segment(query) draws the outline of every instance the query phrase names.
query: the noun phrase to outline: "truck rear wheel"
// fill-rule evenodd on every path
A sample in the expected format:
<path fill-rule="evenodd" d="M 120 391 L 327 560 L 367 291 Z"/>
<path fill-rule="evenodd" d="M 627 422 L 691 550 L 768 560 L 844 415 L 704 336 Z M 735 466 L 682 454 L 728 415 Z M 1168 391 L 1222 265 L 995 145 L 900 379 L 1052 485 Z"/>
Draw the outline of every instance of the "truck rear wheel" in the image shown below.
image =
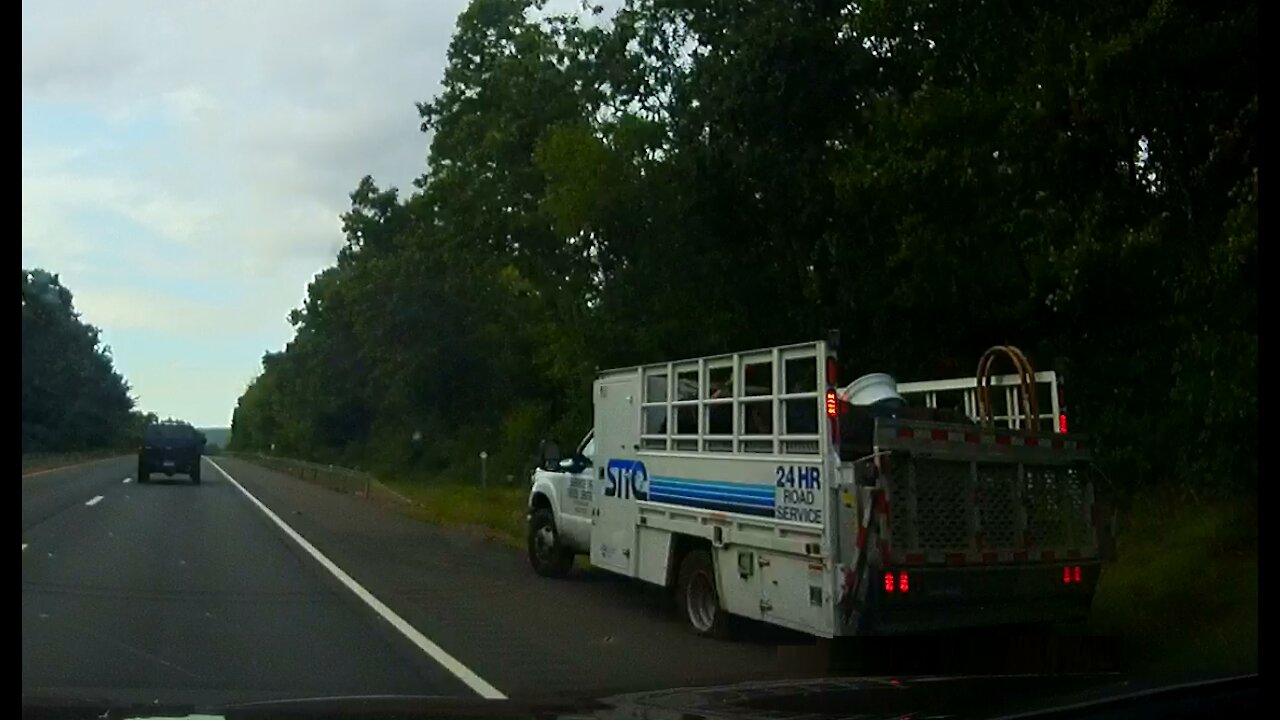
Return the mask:
<path fill-rule="evenodd" d="M 564 577 L 572 566 L 574 554 L 563 546 L 560 540 L 552 512 L 549 508 L 537 508 L 531 514 L 528 526 L 527 546 L 530 561 L 535 571 L 540 575 L 548 577 Z"/>
<path fill-rule="evenodd" d="M 721 639 L 729 637 L 729 616 L 722 606 L 718 594 L 713 564 L 710 555 L 704 550 L 692 550 L 682 559 L 677 582 L 677 604 L 689 628 L 697 635 Z"/>
<path fill-rule="evenodd" d="M 199 485 L 201 482 L 201 469 L 198 462 L 191 470 L 189 474 L 190 478 L 194 484 Z"/>

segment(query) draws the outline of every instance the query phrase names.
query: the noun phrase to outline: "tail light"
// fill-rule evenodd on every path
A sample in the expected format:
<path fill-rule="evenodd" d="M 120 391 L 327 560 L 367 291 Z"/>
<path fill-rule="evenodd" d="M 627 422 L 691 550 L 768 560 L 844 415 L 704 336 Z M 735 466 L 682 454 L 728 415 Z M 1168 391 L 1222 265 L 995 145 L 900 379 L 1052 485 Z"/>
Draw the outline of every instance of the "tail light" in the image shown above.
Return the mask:
<path fill-rule="evenodd" d="M 884 590 L 888 593 L 909 593 L 909 575 L 906 571 L 895 573 L 887 570 L 883 575 Z"/>
<path fill-rule="evenodd" d="M 835 390 L 838 382 L 838 364 L 835 356 L 827 356 L 826 361 L 826 380 L 828 388 L 825 397 L 825 410 L 830 426 L 830 433 L 831 443 L 838 447 L 840 442 L 839 414 L 841 402 Z"/>
<path fill-rule="evenodd" d="M 1082 583 L 1082 570 L 1081 566 L 1066 566 L 1062 568 L 1062 580 L 1063 584 Z"/>
<path fill-rule="evenodd" d="M 1065 395 L 1062 385 L 1058 384 L 1057 388 L 1058 410 L 1059 414 L 1057 419 L 1058 429 L 1058 433 L 1064 434 L 1068 432 L 1067 412 L 1065 402 Z"/>

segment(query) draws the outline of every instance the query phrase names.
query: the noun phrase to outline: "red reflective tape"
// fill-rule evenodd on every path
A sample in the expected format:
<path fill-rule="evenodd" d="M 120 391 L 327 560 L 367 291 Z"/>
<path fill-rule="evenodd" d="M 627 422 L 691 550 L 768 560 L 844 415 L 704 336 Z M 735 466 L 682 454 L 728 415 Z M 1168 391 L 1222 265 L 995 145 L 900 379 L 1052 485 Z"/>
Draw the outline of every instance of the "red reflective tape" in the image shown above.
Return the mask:
<path fill-rule="evenodd" d="M 859 527 L 857 535 L 856 544 L 857 549 L 861 550 L 864 548 L 867 534 L 867 531 L 865 527 Z"/>
<path fill-rule="evenodd" d="M 1004 435 L 996 435 L 995 440 L 996 444 L 1005 445 L 1011 445 L 1011 437 Z"/>
<path fill-rule="evenodd" d="M 1060 439 L 1056 439 L 1056 438 L 1051 441 L 1051 447 L 1054 449 L 1063 449 L 1065 443 Z"/>
<path fill-rule="evenodd" d="M 1035 437 L 1028 436 L 1028 437 L 1023 438 L 1024 444 L 1031 447 L 1038 446 L 1039 439 Z"/>
<path fill-rule="evenodd" d="M 946 553 L 945 560 L 946 564 L 951 565 L 961 565 L 966 563 L 966 557 L 964 553 Z"/>
<path fill-rule="evenodd" d="M 905 563 L 915 565 L 924 564 L 925 560 L 925 555 L 922 553 L 907 553 L 904 558 Z"/>
<path fill-rule="evenodd" d="M 984 552 L 982 555 L 982 559 L 984 563 L 994 563 L 998 562 L 998 553 L 992 552 Z"/>
<path fill-rule="evenodd" d="M 931 439 L 935 441 L 948 441 L 948 431 L 939 429 L 935 429 L 931 431 Z"/>
<path fill-rule="evenodd" d="M 1051 550 L 1047 550 L 1041 552 L 1041 559 L 1045 561 L 1052 561 L 1056 559 L 1056 553 Z"/>
<path fill-rule="evenodd" d="M 912 428 L 898 428 L 897 433 L 897 437 L 911 439 L 914 434 Z"/>
<path fill-rule="evenodd" d="M 1028 551 L 1016 551 L 1012 554 L 1015 561 L 1024 562 L 1028 560 Z"/>

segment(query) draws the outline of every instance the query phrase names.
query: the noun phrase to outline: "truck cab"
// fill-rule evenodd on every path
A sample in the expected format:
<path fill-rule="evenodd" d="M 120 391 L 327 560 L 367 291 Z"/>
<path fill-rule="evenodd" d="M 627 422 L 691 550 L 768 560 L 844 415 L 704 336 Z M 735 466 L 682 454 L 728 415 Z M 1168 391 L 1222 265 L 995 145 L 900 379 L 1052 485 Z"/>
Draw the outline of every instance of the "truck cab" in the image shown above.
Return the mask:
<path fill-rule="evenodd" d="M 567 457 L 561 457 L 556 443 L 544 442 L 540 456 L 539 467 L 533 472 L 527 508 L 529 557 L 535 571 L 544 576 L 562 576 L 569 570 L 576 555 L 589 553 L 593 508 L 592 493 L 595 453 L 594 431 L 590 431 L 578 444 L 574 452 Z"/>

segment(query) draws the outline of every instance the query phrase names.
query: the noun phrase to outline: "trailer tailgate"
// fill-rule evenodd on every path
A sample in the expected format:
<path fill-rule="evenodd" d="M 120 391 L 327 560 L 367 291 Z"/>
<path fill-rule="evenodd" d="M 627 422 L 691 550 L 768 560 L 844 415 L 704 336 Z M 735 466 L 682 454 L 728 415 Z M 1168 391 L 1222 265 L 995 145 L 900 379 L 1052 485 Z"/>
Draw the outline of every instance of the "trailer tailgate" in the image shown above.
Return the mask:
<path fill-rule="evenodd" d="M 1002 565 L 1097 559 L 1098 541 L 1093 515 L 1094 493 L 1089 477 L 1090 452 L 1087 439 L 1081 436 L 982 428 L 975 426 L 894 419 L 878 419 L 874 436 L 886 506 L 880 516 L 881 562 L 901 566 L 924 565 L 941 566 Z"/>

